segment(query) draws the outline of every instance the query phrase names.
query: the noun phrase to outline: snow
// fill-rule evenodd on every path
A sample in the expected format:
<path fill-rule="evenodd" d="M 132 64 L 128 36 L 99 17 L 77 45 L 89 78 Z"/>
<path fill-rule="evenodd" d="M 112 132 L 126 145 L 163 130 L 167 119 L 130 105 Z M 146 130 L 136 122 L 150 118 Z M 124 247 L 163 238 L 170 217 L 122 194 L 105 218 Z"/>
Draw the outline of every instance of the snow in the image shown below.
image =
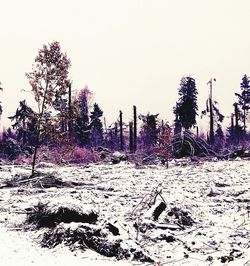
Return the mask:
<path fill-rule="evenodd" d="M 31 237 L 27 233 L 26 235 L 20 232 L 7 231 L 2 229 L 0 231 L 0 244 L 1 242 L 0 251 L 1 249 L 0 258 L 0 265 L 5 266 L 10 266 L 14 265 L 23 266 L 39 266 L 50 265 L 57 266 L 78 265 L 82 265 L 83 263 L 86 265 L 115 265 L 122 266 L 127 264 L 123 262 L 116 262 L 98 255 L 93 251 L 89 250 L 82 253 L 76 252 L 72 252 L 67 248 L 61 246 L 52 251 L 44 248 L 40 248 L 37 242 Z"/>
<path fill-rule="evenodd" d="M 120 236 L 109 236 L 109 240 L 120 238 L 124 240 L 122 245 L 131 247 L 137 245 L 155 260 L 156 265 L 221 265 L 221 257 L 232 255 L 235 260 L 224 263 L 231 265 L 250 265 L 250 161 L 238 159 L 233 161 L 209 161 L 193 162 L 186 160 L 172 160 L 168 169 L 160 165 L 144 166 L 137 166 L 128 162 L 122 162 L 116 165 L 100 164 L 42 167 L 39 171 L 57 176 L 64 181 L 80 183 L 76 186 L 57 188 L 38 188 L 29 183 L 16 187 L 0 189 L 0 265 L 25 265 L 91 265 L 138 265 L 149 264 L 129 260 L 118 261 L 114 258 L 108 258 L 100 255 L 92 250 L 81 251 L 81 250 L 70 251 L 69 247 L 61 244 L 52 249 L 42 248 L 40 244 L 41 236 L 46 229 L 30 229 L 26 223 L 26 212 L 40 202 L 47 203 L 51 206 L 68 206 L 83 212 L 95 210 L 100 224 L 111 223 L 119 229 Z M 28 175 L 30 171 L 29 167 L 23 166 L 6 166 L 1 166 L 0 186 L 15 176 Z M 169 211 L 175 207 L 187 212 L 195 222 L 190 226 L 183 225 L 184 229 L 178 228 L 175 217 L 168 215 Z M 156 222 L 152 218 L 152 212 L 163 199 L 167 206 Z M 170 242 L 162 240 L 164 236 L 173 236 L 176 241 Z M 143 232 L 136 230 L 134 226 L 137 222 Z M 77 227 L 76 223 L 72 223 L 66 226 Z M 149 224 L 155 225 L 152 229 Z"/>

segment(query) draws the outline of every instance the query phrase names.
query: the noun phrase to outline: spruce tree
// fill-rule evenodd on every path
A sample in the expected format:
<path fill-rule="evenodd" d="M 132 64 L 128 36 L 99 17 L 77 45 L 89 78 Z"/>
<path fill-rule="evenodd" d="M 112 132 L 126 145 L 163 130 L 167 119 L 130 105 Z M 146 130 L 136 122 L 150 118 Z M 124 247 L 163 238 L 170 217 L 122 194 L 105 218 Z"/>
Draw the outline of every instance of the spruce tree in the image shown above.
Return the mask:
<path fill-rule="evenodd" d="M 174 109 L 174 112 L 177 120 L 186 131 L 196 124 L 196 117 L 198 109 L 197 102 L 197 91 L 195 81 L 192 77 L 188 76 L 189 77 L 183 77 L 181 80 L 179 91 L 179 95 L 180 97 Z"/>

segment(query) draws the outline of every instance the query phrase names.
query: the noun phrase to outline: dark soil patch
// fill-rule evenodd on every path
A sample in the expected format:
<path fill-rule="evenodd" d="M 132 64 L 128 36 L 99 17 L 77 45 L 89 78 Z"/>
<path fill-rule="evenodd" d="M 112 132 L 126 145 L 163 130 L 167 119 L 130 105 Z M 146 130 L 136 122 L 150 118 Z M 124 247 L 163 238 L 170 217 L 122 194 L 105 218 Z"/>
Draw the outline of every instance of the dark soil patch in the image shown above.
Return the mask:
<path fill-rule="evenodd" d="M 215 192 L 211 189 L 209 193 L 206 195 L 209 197 L 215 197 L 220 195 L 220 193 L 216 192 Z"/>
<path fill-rule="evenodd" d="M 160 240 L 164 240 L 168 243 L 170 243 L 176 241 L 176 239 L 173 235 L 169 235 L 161 234 L 159 238 L 157 239 Z"/>
<path fill-rule="evenodd" d="M 36 228 L 46 227 L 50 227 L 48 228 L 54 227 L 58 224 L 62 222 L 66 223 L 75 222 L 87 223 L 92 224 L 97 222 L 98 215 L 92 211 L 88 214 L 82 213 L 80 213 L 75 210 L 70 209 L 66 207 L 60 207 L 55 211 L 49 210 L 47 205 L 45 204 L 39 203 L 41 204 L 35 205 L 33 209 L 28 215 L 27 222 L 30 224 L 34 224 L 38 227 Z"/>
<path fill-rule="evenodd" d="M 236 199 L 237 202 L 242 203 L 250 203 L 250 198 L 242 198 L 244 199 L 239 198 L 241 199 Z"/>
<path fill-rule="evenodd" d="M 226 187 L 230 186 L 230 185 L 223 183 L 215 183 L 215 187 Z"/>
<path fill-rule="evenodd" d="M 175 219 L 177 219 L 177 224 L 185 226 L 192 226 L 194 223 L 194 221 L 190 215 L 187 211 L 184 211 L 176 207 L 172 207 L 174 208 L 171 208 L 171 211 L 167 214 L 170 216 L 174 216 Z"/>
<path fill-rule="evenodd" d="M 119 260 L 132 258 L 130 259 L 143 262 L 154 262 L 151 258 L 143 253 L 143 251 L 133 248 L 123 248 L 120 244 L 124 241 L 121 239 L 116 239 L 112 241 L 108 240 L 108 234 L 103 232 L 102 228 L 96 228 L 86 225 L 80 225 L 77 229 L 73 229 L 69 228 L 65 229 L 61 227 L 57 227 L 56 229 L 50 229 L 44 236 L 42 240 L 42 246 L 44 247 L 53 248 L 58 245 L 62 243 L 66 245 L 71 247 L 75 244 L 83 250 L 89 248 L 104 256 L 109 257 L 114 257 Z"/>
<path fill-rule="evenodd" d="M 107 229 L 115 236 L 120 235 L 119 230 L 117 227 L 110 223 L 107 224 Z"/>

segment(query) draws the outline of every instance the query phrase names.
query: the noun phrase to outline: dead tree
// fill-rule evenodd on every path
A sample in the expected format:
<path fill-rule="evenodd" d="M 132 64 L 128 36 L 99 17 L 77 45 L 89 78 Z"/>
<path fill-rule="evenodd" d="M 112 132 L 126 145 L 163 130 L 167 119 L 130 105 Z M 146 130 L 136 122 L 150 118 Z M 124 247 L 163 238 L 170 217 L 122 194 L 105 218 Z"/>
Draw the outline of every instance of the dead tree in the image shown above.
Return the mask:
<path fill-rule="evenodd" d="M 236 103 L 234 103 L 234 107 L 235 123 L 235 141 L 237 145 L 239 142 L 240 137 L 239 134 L 240 134 L 239 129 L 239 115 L 238 104 Z"/>
<path fill-rule="evenodd" d="M 133 144 L 133 147 L 134 153 L 137 149 L 137 110 L 136 106 L 133 106 L 133 111 L 134 119 L 133 123 L 134 121 L 133 134 L 133 142 L 134 140 Z"/>
<path fill-rule="evenodd" d="M 235 115 L 231 114 L 231 140 L 234 144 L 235 140 L 235 131 L 234 120 L 234 116 Z"/>
<path fill-rule="evenodd" d="M 171 141 L 172 143 L 171 129 L 168 125 L 164 125 L 164 121 L 162 121 L 162 125 L 160 131 L 158 135 L 158 148 L 155 150 L 159 150 L 158 151 L 163 158 L 162 162 L 165 164 L 166 164 L 167 169 L 169 166 L 169 159 L 171 151 L 172 145 Z"/>
<path fill-rule="evenodd" d="M 133 122 L 130 122 L 129 125 L 129 142 L 130 152 L 133 153 L 134 149 L 134 137 L 133 126 Z"/>
<path fill-rule="evenodd" d="M 120 150 L 122 151 L 124 150 L 124 146 L 123 131 L 123 126 L 122 111 L 120 111 L 119 121 L 120 133 Z"/>
<path fill-rule="evenodd" d="M 116 121 L 115 123 L 114 129 L 115 141 L 115 146 L 117 149 L 118 145 L 118 125 Z"/>
<path fill-rule="evenodd" d="M 207 83 L 210 84 L 210 88 L 209 103 L 209 107 L 210 121 L 210 125 L 209 138 L 210 144 L 214 144 L 214 117 L 213 110 L 212 93 L 212 82 L 217 80 L 213 79 L 209 79 L 211 80 Z"/>

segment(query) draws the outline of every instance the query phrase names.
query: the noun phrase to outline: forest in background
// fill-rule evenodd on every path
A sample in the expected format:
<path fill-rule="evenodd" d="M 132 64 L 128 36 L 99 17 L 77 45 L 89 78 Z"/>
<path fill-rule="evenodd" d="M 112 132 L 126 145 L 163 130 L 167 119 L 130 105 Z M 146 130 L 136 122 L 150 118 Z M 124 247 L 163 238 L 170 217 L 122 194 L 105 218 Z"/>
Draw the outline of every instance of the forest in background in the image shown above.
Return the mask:
<path fill-rule="evenodd" d="M 179 97 L 174 107 L 165 107 L 173 110 L 175 118 L 173 125 L 160 120 L 159 114 L 138 114 L 136 106 L 131 107 L 132 120 L 127 122 L 124 121 L 122 111 L 117 110 L 118 118 L 112 125 L 107 126 L 100 106 L 94 102 L 93 92 L 86 87 L 74 94 L 72 92 L 72 81 L 68 76 L 71 63 L 66 54 L 61 51 L 60 44 L 55 41 L 40 48 L 31 72 L 25 74 L 31 86 L 31 91 L 37 104 L 37 110 L 32 109 L 27 103 L 25 99 L 20 102 L 15 114 L 9 117 L 13 125 L 1 133 L 0 144 L 0 155 L 2 160 L 17 163 L 27 163 L 32 165 L 32 174 L 34 174 L 36 162 L 74 163 L 97 162 L 103 160 L 116 151 L 120 151 L 120 158 L 113 159 L 114 163 L 126 157 L 130 158 L 135 161 L 144 161 L 156 159 L 167 165 L 170 157 L 178 158 L 186 156 L 216 156 L 223 159 L 246 154 L 249 147 L 250 134 L 248 129 L 249 121 L 250 97 L 250 78 L 245 74 L 239 84 L 241 92 L 231 96 L 237 98 L 232 107 L 231 121 L 225 130 L 222 125 L 225 115 L 220 112 L 217 101 L 213 97 L 212 89 L 215 79 L 211 79 L 208 83 L 210 87 L 210 93 L 202 112 L 198 112 L 197 98 L 198 92 L 194 78 L 190 76 L 182 77 L 178 91 Z M 209 124 L 207 133 L 200 132 L 196 122 L 197 116 L 207 117 Z M 0 105 L 0 113 L 4 111 L 4 106 Z M 1 85 L 1 90 L 6 88 Z"/>

